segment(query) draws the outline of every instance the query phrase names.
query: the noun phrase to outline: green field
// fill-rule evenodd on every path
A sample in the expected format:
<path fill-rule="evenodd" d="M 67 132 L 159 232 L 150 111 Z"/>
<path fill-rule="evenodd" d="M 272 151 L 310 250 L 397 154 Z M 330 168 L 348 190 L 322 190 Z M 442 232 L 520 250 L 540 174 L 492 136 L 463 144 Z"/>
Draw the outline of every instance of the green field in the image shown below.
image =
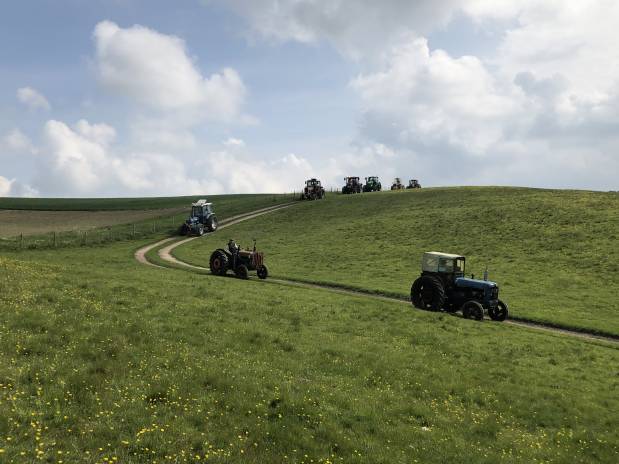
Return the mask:
<path fill-rule="evenodd" d="M 618 345 L 496 323 L 478 323 L 447 315 L 414 310 L 406 305 L 278 284 L 272 281 L 244 280 L 141 265 L 132 258 L 136 249 L 167 235 L 163 230 L 144 238 L 90 246 L 0 252 L 0 463 L 185 463 L 493 463 L 497 462 L 614 463 L 619 449 Z M 540 293 L 576 252 L 584 264 L 605 252 L 611 261 L 617 252 L 604 241 L 616 233 L 616 200 L 604 194 L 507 189 L 431 189 L 350 197 L 330 195 L 327 201 L 300 203 L 222 230 L 179 249 L 182 258 L 206 266 L 205 256 L 232 236 L 247 244 L 256 236 L 274 274 L 405 295 L 419 267 L 419 251 L 429 247 L 465 252 L 477 274 L 493 252 L 511 260 L 487 262 L 492 276 L 499 281 L 516 314 L 527 309 L 518 305 L 519 281 L 536 282 Z M 230 216 L 273 204 L 269 198 L 247 197 L 229 205 L 215 204 L 219 215 Z M 569 222 L 566 210 L 589 214 L 590 226 L 581 224 L 582 217 Z M 488 230 L 487 213 L 501 214 L 498 228 Z M 541 223 L 537 208 L 546 208 L 555 224 Z M 567 234 L 560 254 L 552 247 L 557 234 Z M 503 275 L 518 264 L 527 264 L 526 272 Z M 575 281 L 588 278 L 585 267 L 574 270 Z M 606 328 L 615 326 L 616 315 L 608 310 Z M 453 236 L 456 220 L 468 233 Z M 607 294 L 600 291 L 593 304 L 603 304 Z M 552 271 L 543 262 L 555 252 Z M 562 317 L 571 318 L 573 309 L 562 308 Z M 570 244 L 577 235 L 587 246 Z M 520 241 L 508 237 L 528 232 Z M 547 274 L 527 277 L 543 268 Z M 431 234 L 433 223 L 440 232 Z M 617 289 L 611 281 L 609 294 Z"/>
<path fill-rule="evenodd" d="M 619 431 L 616 367 L 619 360 L 618 348 L 499 324 L 485 324 L 408 309 L 400 304 L 337 295 L 317 290 L 296 289 L 255 280 L 250 282 L 140 266 L 131 259 L 136 244 L 128 242 L 101 247 L 4 253 L 0 266 L 0 462 L 41 462 L 252 462 L 466 463 L 475 462 L 612 462 L 618 451 Z"/>
<path fill-rule="evenodd" d="M 337 284 L 407 297 L 413 280 L 419 275 L 421 254 L 425 251 L 441 251 L 464 254 L 467 258 L 467 272 L 481 277 L 487 265 L 491 279 L 499 282 L 502 296 L 515 316 L 558 325 L 619 335 L 619 304 L 617 298 L 617 273 L 619 269 L 619 196 L 613 193 L 541 190 L 535 189 L 481 187 L 429 189 L 344 196 L 332 194 L 322 201 L 305 203 L 226 230 L 225 234 L 248 246 L 254 236 L 266 254 L 271 273 L 279 277 Z M 225 244 L 223 237 L 218 241 L 209 239 L 194 241 L 175 250 L 175 256 L 190 263 L 207 266 L 210 253 Z"/>

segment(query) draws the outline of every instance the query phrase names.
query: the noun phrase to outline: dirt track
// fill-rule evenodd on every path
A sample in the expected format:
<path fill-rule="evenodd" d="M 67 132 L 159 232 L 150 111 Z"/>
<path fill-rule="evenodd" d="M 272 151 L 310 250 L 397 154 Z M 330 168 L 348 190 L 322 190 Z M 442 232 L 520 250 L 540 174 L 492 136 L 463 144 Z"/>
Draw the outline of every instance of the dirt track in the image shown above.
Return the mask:
<path fill-rule="evenodd" d="M 609 342 L 615 345 L 619 344 L 619 339 L 608 336 L 555 327 L 541 323 L 515 320 L 513 318 L 502 323 L 514 326 L 553 333 L 593 341 Z M 408 300 L 332 286 L 282 279 L 269 279 L 269 282 L 290 286 L 324 290 L 351 296 L 361 297 L 410 305 L 410 301 Z M 210 268 L 193 265 L 180 260 L 172 255 L 172 250 L 181 245 L 193 240 L 203 238 L 198 236 L 175 241 L 157 251 L 159 258 L 173 265 L 191 270 L 209 271 Z M 230 218 L 222 222 L 218 229 L 226 227 L 293 205 L 293 203 L 266 208 Z M 175 237 L 171 237 L 141 248 L 135 252 L 135 258 L 141 263 L 160 268 L 166 267 L 150 262 L 146 257 L 147 252 L 175 239 Z"/>

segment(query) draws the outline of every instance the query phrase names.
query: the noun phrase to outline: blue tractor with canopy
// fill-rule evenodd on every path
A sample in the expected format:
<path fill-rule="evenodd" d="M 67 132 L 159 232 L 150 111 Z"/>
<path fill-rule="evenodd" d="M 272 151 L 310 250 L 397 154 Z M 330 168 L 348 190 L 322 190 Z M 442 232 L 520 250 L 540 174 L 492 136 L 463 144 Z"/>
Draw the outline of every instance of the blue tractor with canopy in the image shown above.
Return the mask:
<path fill-rule="evenodd" d="M 192 203 L 192 207 L 190 216 L 182 225 L 180 229 L 181 235 L 197 235 L 201 236 L 206 232 L 214 232 L 218 226 L 218 221 L 213 210 L 212 204 L 205 199 L 201 199 L 196 202 Z"/>
<path fill-rule="evenodd" d="M 497 283 L 487 280 L 487 271 L 483 280 L 465 277 L 465 264 L 466 260 L 464 256 L 438 252 L 427 252 L 423 254 L 421 276 L 415 280 L 411 287 L 411 303 L 417 308 L 425 310 L 436 311 L 444 310 L 448 312 L 462 311 L 464 317 L 482 321 L 485 311 L 491 319 L 497 321 L 504 321 L 508 314 L 508 306 L 499 299 L 499 287 Z"/>

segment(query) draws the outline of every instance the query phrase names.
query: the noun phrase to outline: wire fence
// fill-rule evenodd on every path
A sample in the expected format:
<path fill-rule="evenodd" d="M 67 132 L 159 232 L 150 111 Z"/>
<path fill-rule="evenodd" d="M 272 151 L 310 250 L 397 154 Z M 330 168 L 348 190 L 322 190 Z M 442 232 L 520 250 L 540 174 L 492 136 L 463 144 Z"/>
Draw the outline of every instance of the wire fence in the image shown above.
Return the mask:
<path fill-rule="evenodd" d="M 184 219 L 179 216 L 174 216 L 170 218 L 158 218 L 151 221 L 143 221 L 135 223 L 95 228 L 79 229 L 64 231 L 54 231 L 33 235 L 27 235 L 21 234 L 17 236 L 0 238 L 0 250 L 11 250 L 48 249 L 97 245 L 118 241 L 140 239 L 156 235 L 172 235 L 178 233 Z"/>

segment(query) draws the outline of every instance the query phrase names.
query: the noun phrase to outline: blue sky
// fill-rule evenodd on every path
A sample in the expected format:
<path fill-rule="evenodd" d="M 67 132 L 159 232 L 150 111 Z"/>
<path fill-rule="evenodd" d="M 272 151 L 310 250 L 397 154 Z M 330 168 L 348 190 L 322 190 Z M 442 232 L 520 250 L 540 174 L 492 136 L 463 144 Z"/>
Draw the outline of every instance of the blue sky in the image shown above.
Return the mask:
<path fill-rule="evenodd" d="M 16 1 L 3 5 L 0 20 L 0 196 L 129 196 L 298 190 L 304 178 L 318 176 L 329 186 L 339 186 L 344 175 L 380 175 L 387 184 L 393 176 L 420 179 L 423 185 L 521 185 L 559 188 L 616 189 L 619 115 L 619 41 L 614 26 L 619 18 L 619 8 L 613 2 L 576 0 L 567 8 L 559 1 L 492 2 L 484 0 L 386 0 L 379 5 L 368 0 L 141 1 L 137 0 L 87 1 Z"/>

